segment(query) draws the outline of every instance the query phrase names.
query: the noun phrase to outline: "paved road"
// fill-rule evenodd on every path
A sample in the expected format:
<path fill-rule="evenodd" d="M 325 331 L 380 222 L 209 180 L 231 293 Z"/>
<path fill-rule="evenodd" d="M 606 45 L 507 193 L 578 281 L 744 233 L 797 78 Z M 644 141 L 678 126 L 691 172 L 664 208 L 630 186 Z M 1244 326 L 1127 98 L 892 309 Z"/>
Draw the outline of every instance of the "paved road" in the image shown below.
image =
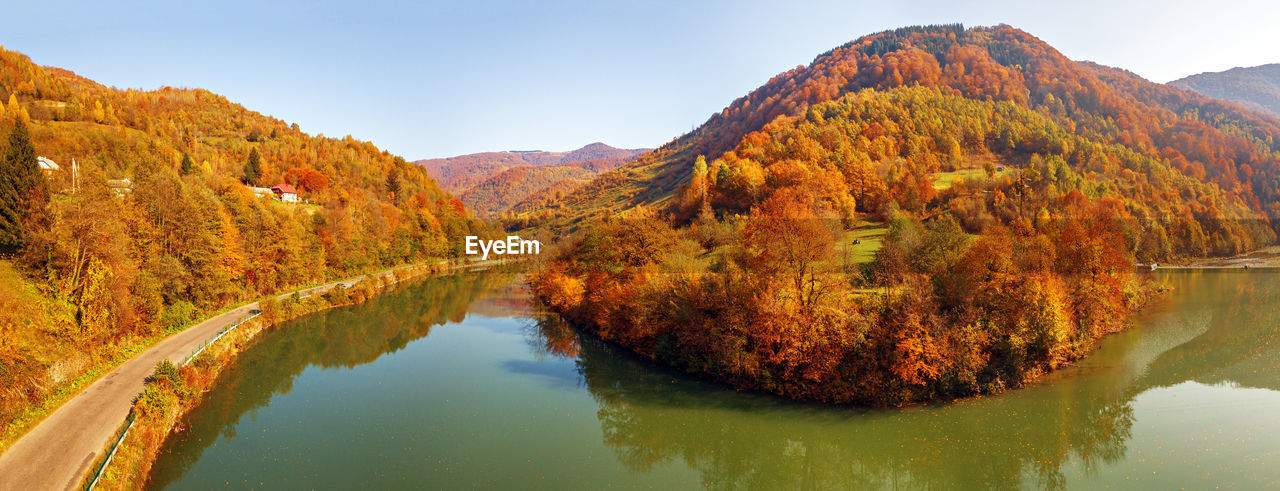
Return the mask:
<path fill-rule="evenodd" d="M 178 365 L 197 347 L 225 327 L 249 315 L 259 307 L 256 301 L 216 316 L 167 338 L 107 373 L 64 404 L 0 455 L 0 491 L 61 490 L 77 487 L 127 416 L 134 399 L 142 390 L 145 378 L 151 375 L 156 364 L 164 358 Z M 349 287 L 360 281 L 358 277 L 305 290 L 302 295 L 322 293 L 339 284 Z"/>

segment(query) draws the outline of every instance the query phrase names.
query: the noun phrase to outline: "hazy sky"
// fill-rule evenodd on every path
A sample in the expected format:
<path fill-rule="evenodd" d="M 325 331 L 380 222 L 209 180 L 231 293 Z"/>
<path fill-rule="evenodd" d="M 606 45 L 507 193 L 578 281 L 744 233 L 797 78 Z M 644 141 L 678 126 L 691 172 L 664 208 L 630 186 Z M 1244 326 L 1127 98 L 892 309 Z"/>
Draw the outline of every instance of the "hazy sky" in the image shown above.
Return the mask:
<path fill-rule="evenodd" d="M 1280 62 L 1280 8 L 1267 1 L 1064 1 L 1046 5 L 1028 0 L 993 2 L 879 0 L 874 2 L 732 1 L 573 2 L 536 1 L 386 2 L 371 0 L 343 3 L 318 1 L 274 2 L 70 2 L 39 0 L 6 5 L 0 44 L 30 55 L 38 64 L 64 67 L 109 86 L 152 89 L 165 85 L 206 88 L 254 110 L 300 124 L 305 131 L 333 136 L 353 135 L 412 160 L 491 150 L 527 149 L 568 150 L 596 140 L 623 147 L 654 147 L 689 129 L 781 71 L 809 62 L 818 54 L 862 35 L 905 25 L 961 22 L 968 26 L 1007 23 L 1046 40 L 1071 58 L 1122 67 L 1159 83 L 1199 72 Z"/>

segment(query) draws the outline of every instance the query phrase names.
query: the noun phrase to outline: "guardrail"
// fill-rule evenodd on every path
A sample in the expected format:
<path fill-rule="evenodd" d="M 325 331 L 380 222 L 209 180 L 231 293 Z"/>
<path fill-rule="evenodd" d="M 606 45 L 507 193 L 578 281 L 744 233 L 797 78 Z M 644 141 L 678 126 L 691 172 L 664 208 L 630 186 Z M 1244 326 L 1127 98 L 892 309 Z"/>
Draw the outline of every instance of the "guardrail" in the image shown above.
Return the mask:
<path fill-rule="evenodd" d="M 227 327 L 221 330 L 215 335 L 203 342 L 196 348 L 183 361 L 180 366 L 185 366 L 208 347 L 226 334 L 248 321 L 261 315 L 261 310 L 253 310 L 251 315 L 241 319 Z"/>
<path fill-rule="evenodd" d="M 128 434 L 136 419 L 136 414 L 135 409 L 131 408 L 125 422 L 117 432 L 118 434 L 112 443 L 107 456 L 94 472 L 94 477 L 84 488 L 85 491 L 90 491 L 94 488 L 101 478 L 104 471 L 107 467 L 114 457 L 121 443 Z"/>
<path fill-rule="evenodd" d="M 121 443 L 128 434 L 136 419 L 135 409 L 131 408 L 125 422 L 121 425 L 121 429 L 117 431 L 118 435 L 112 443 L 107 456 L 94 472 L 94 478 L 84 486 L 84 491 L 92 491 L 101 478 L 103 473 L 116 454 Z M 252 315 L 243 318 L 221 330 L 215 335 L 200 344 L 184 359 L 180 366 L 186 366 L 208 347 L 228 333 L 243 324 L 261 315 L 261 310 L 252 310 Z M 363 282 L 368 276 L 355 279 L 350 285 L 340 281 L 324 291 L 326 292 L 336 287 L 341 287 L 345 289 L 353 287 Z M 300 298 L 306 298 L 318 293 L 316 288 L 312 288 L 305 291 L 298 291 Z M 389 272 L 393 273 L 395 269 L 378 274 L 383 277 Z M 457 267 L 453 263 L 449 262 L 449 267 Z"/>
<path fill-rule="evenodd" d="M 92 480 L 84 487 L 84 491 L 92 491 L 101 478 L 103 473 L 116 454 L 120 445 L 128 434 L 136 419 L 136 412 L 132 407 L 125 420 L 112 443 L 105 459 L 94 471 Z M 243 318 L 223 329 L 196 347 L 182 362 L 180 366 L 185 366 L 212 344 L 231 331 L 243 324 L 261 315 L 261 311 L 255 310 L 251 315 Z"/>

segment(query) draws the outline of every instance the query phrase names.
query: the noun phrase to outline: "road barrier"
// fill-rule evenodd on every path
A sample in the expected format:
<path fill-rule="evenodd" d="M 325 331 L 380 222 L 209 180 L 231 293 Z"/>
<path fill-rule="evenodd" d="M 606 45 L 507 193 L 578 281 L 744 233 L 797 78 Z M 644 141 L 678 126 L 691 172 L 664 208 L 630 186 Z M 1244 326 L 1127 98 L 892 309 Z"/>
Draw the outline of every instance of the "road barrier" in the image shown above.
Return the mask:
<path fill-rule="evenodd" d="M 121 443 L 127 435 L 134 423 L 136 418 L 136 412 L 132 407 L 121 429 L 117 431 L 118 435 L 113 441 L 105 459 L 101 463 L 94 472 L 93 478 L 84 488 L 85 491 L 91 491 L 100 480 L 103 473 L 115 455 Z"/>
<path fill-rule="evenodd" d="M 112 443 L 105 459 L 98 465 L 93 474 L 93 478 L 84 487 L 84 491 L 91 491 L 100 480 L 103 473 L 114 457 L 120 445 L 128 434 L 136 419 L 136 411 L 132 407 L 129 413 Z M 243 324 L 261 315 L 260 310 L 221 330 L 215 335 L 203 342 L 197 347 L 182 361 L 181 366 L 185 366 L 208 347 L 226 334 Z"/>
<path fill-rule="evenodd" d="M 184 359 L 180 366 L 185 366 L 209 346 L 226 334 L 244 323 L 261 315 L 261 311 L 257 310 L 251 315 L 238 321 L 231 325 L 221 330 L 216 334 L 202 343 L 189 355 Z"/>
<path fill-rule="evenodd" d="M 132 407 L 129 413 L 110 446 L 105 459 L 98 465 L 93 474 L 93 478 L 84 487 L 84 491 L 90 491 L 96 486 L 105 470 L 116 454 L 120 445 L 128 434 L 136 419 L 136 411 Z M 209 346 L 228 333 L 243 324 L 261 315 L 261 310 L 253 310 L 250 316 L 243 318 L 223 329 L 196 347 L 183 361 L 180 366 L 186 366 Z M 494 260 L 477 263 L 464 264 L 461 268 L 451 261 L 443 261 L 452 268 L 462 269 L 469 267 L 494 264 L 506 262 L 506 260 Z M 349 286 L 342 281 L 324 290 L 327 291 L 337 287 L 345 289 L 352 288 L 371 276 L 356 278 Z M 302 291 L 294 292 L 301 294 L 300 298 L 305 298 L 320 293 L 316 287 Z M 394 275 L 395 269 L 376 274 L 384 278 L 388 273 L 399 282 L 399 278 Z"/>

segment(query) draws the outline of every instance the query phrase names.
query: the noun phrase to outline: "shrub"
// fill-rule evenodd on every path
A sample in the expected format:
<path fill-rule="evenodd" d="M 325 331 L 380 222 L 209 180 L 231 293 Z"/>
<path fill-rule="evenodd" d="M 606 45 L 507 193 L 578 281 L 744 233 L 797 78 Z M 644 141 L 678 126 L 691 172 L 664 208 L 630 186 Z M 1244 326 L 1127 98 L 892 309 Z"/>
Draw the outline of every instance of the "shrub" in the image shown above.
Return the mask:
<path fill-rule="evenodd" d="M 336 305 L 344 304 L 349 302 L 349 295 L 345 285 L 339 284 L 334 287 L 323 294 L 323 298 L 331 304 Z"/>
<path fill-rule="evenodd" d="M 179 387 L 183 384 L 183 380 L 180 374 L 177 366 L 167 359 L 164 359 L 157 363 L 150 381 L 155 382 L 162 382 L 167 381 L 174 387 Z"/>
<path fill-rule="evenodd" d="M 258 301 L 259 309 L 264 320 L 269 324 L 274 324 L 282 319 L 282 315 L 283 307 L 277 297 L 272 294 Z"/>
<path fill-rule="evenodd" d="M 196 317 L 198 311 L 194 305 L 186 301 L 177 301 L 179 302 L 166 306 L 160 318 L 160 326 L 167 330 L 176 330 L 180 329 Z"/>

